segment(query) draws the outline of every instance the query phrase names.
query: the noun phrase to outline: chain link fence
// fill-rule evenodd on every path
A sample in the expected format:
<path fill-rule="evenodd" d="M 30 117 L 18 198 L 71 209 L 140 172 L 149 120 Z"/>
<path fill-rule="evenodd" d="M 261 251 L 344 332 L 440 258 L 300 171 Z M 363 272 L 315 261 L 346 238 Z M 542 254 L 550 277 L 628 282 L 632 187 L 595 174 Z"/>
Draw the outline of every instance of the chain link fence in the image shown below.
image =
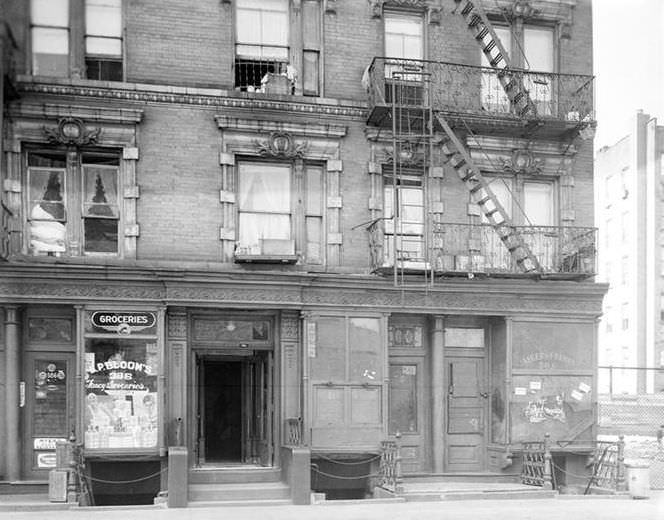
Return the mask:
<path fill-rule="evenodd" d="M 650 467 L 650 484 L 652 489 L 664 489 L 664 369 L 627 367 L 615 367 L 599 366 L 598 371 L 598 412 L 599 440 L 615 440 L 623 434 L 625 442 L 625 463 L 647 463 Z"/>

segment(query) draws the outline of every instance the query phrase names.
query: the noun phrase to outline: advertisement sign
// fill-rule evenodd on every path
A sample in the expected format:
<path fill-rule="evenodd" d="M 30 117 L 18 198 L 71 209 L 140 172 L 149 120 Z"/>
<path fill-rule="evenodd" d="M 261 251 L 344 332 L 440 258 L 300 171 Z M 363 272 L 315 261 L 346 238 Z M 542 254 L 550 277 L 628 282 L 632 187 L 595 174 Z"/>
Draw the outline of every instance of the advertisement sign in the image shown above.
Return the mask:
<path fill-rule="evenodd" d="M 129 335 L 133 333 L 155 333 L 156 322 L 157 322 L 155 314 L 147 311 L 95 311 L 90 314 L 89 325 L 89 332 L 102 332 Z"/>
<path fill-rule="evenodd" d="M 150 448 L 156 447 L 158 442 L 158 416 L 159 406 L 158 391 L 159 351 L 156 339 L 129 339 L 111 337 L 107 338 L 86 338 L 85 367 L 85 421 L 84 444 L 87 449 Z"/>

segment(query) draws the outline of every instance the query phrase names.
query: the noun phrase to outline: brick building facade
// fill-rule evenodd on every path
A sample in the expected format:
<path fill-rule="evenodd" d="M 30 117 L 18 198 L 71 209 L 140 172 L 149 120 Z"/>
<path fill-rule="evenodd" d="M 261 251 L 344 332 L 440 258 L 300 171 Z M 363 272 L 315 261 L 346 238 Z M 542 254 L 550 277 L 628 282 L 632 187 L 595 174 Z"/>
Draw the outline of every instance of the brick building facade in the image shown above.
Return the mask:
<path fill-rule="evenodd" d="M 560 462 L 570 464 L 595 433 L 596 324 L 606 286 L 595 283 L 592 156 L 593 115 L 590 0 L 468 2 L 448 0 L 202 0 L 197 2 L 105 0 L 6 1 L 3 34 L 2 230 L 0 364 L 5 375 L 0 402 L 0 475 L 5 482 L 45 481 L 54 464 L 54 443 L 73 434 L 82 445 L 99 500 L 118 494 L 149 497 L 167 488 L 168 447 L 188 448 L 189 499 L 211 499 L 206 490 L 229 466 L 286 481 L 297 502 L 312 488 L 338 497 L 371 491 L 374 481 L 350 477 L 376 473 L 382 442 L 399 434 L 405 474 L 478 473 L 501 475 L 518 472 L 520 442 L 549 434 L 560 443 Z M 137 489 L 100 484 L 106 474 L 124 481 L 156 475 Z M 292 479 L 297 467 L 305 467 L 306 479 Z"/>

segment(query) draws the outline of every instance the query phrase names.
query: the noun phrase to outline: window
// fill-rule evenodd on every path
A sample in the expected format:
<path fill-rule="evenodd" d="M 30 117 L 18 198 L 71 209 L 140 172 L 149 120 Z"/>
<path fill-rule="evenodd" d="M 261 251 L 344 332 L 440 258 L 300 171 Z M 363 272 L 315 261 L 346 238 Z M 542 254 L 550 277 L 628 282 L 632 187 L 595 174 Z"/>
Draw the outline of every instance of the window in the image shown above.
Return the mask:
<path fill-rule="evenodd" d="M 421 16 L 398 13 L 394 13 L 386 12 L 384 18 L 385 42 L 385 53 L 386 57 L 408 60 L 423 60 L 423 25 Z"/>
<path fill-rule="evenodd" d="M 312 408 L 311 447 L 321 446 L 350 447 L 359 443 L 375 444 L 383 434 L 384 403 L 383 399 L 384 371 L 386 366 L 385 351 L 382 347 L 382 324 L 380 318 L 353 316 L 320 316 L 306 323 L 309 358 Z"/>
<path fill-rule="evenodd" d="M 628 284 L 629 276 L 629 258 L 625 256 L 626 257 L 622 257 L 621 262 L 621 283 L 624 287 Z"/>
<path fill-rule="evenodd" d="M 71 71 L 84 71 L 85 77 L 96 80 L 123 81 L 122 0 L 84 0 L 84 9 L 72 9 L 68 0 L 31 0 L 31 22 L 32 74 L 39 75 L 68 77 Z M 69 33 L 72 25 L 76 27 L 80 26 L 84 32 Z"/>
<path fill-rule="evenodd" d="M 425 255 L 424 246 L 424 193 L 422 185 L 422 176 L 414 172 L 400 174 L 396 179 L 391 173 L 384 175 L 384 209 L 385 223 L 384 246 L 384 264 L 393 266 L 394 260 L 403 261 L 424 262 Z"/>
<path fill-rule="evenodd" d="M 544 26 L 527 25 L 523 26 L 523 30 L 513 32 L 510 27 L 494 25 L 494 29 L 507 53 L 512 68 L 517 70 L 521 68 L 528 72 L 523 78 L 523 86 L 529 93 L 531 99 L 535 104 L 540 115 L 552 115 L 553 111 L 552 100 L 552 80 L 551 73 L 555 72 L 554 35 L 553 28 Z M 487 70 L 483 75 L 482 84 L 482 105 L 485 109 L 495 112 L 510 112 L 511 108 L 509 100 L 495 72 Z M 491 67 L 483 52 L 481 58 L 482 67 Z"/>
<path fill-rule="evenodd" d="M 524 182 L 524 210 L 530 225 L 539 226 L 554 226 L 553 187 L 552 183 L 528 182 Z"/>
<path fill-rule="evenodd" d="M 33 74 L 49 76 L 69 76 L 69 0 L 31 0 L 31 29 L 32 63 Z"/>
<path fill-rule="evenodd" d="M 626 211 L 621 214 L 621 238 L 623 245 L 627 245 L 629 237 L 629 212 Z"/>
<path fill-rule="evenodd" d="M 321 3 L 317 0 L 304 0 L 302 7 L 303 29 L 303 41 L 302 80 L 303 94 L 306 96 L 318 96 L 320 91 L 320 63 L 321 35 Z"/>
<path fill-rule="evenodd" d="M 556 225 L 554 197 L 555 186 L 552 182 L 542 181 L 531 181 L 514 178 L 502 177 L 486 177 L 490 182 L 490 188 L 515 225 L 530 226 L 552 226 Z M 483 214 L 482 219 L 484 223 L 488 222 Z"/>
<path fill-rule="evenodd" d="M 607 306 L 604 315 L 603 319 L 605 324 L 605 331 L 608 335 L 609 334 L 613 332 L 613 323 L 612 308 Z"/>
<path fill-rule="evenodd" d="M 86 77 L 90 79 L 114 81 L 122 81 L 123 77 L 122 62 L 122 29 L 121 0 L 86 0 L 85 9 L 85 25 L 86 29 L 85 42 L 85 55 Z"/>
<path fill-rule="evenodd" d="M 323 212 L 324 180 L 322 166 L 308 164 L 301 166 L 283 163 L 241 162 L 238 166 L 238 232 L 236 254 L 236 260 L 259 256 L 267 258 L 272 257 L 283 260 L 296 261 L 298 253 L 306 263 L 317 264 L 323 263 Z"/>
<path fill-rule="evenodd" d="M 629 314 L 628 316 L 629 307 L 627 303 L 623 303 L 621 307 L 622 330 L 627 330 L 629 327 Z"/>
<path fill-rule="evenodd" d="M 482 107 L 493 112 L 501 112 L 503 113 L 510 112 L 511 108 L 509 99 L 497 75 L 492 71 L 487 70 L 491 67 L 486 55 L 482 51 L 481 56 L 481 66 L 488 68 L 482 75 L 482 92 L 481 90 Z M 509 27 L 494 25 L 494 29 L 496 33 L 507 53 L 511 58 L 511 33 Z"/>
<path fill-rule="evenodd" d="M 557 226 L 555 199 L 555 183 L 544 180 L 525 180 L 520 176 L 512 177 L 498 176 L 492 177 L 486 176 L 490 188 L 514 225 L 525 227 L 521 229 L 522 236 L 529 248 L 537 257 L 542 267 L 551 270 L 556 269 L 558 260 L 556 254 L 560 241 L 556 233 L 552 233 L 542 227 Z M 506 249 L 502 242 L 496 243 L 493 239 L 493 229 L 487 226 L 482 231 L 488 235 L 483 238 L 483 243 L 487 244 L 486 253 L 491 259 L 491 265 L 502 266 L 508 269 Z M 489 220 L 482 214 L 481 220 L 483 224 L 489 224 Z"/>
<path fill-rule="evenodd" d="M 526 69 L 533 72 L 526 76 L 525 86 L 529 91 L 531 99 L 535 102 L 539 115 L 551 115 L 553 111 L 551 106 L 552 98 L 552 79 L 551 75 L 554 71 L 554 64 L 553 29 L 548 27 L 525 26 L 523 33 L 523 49 Z"/>
<path fill-rule="evenodd" d="M 28 249 L 33 255 L 59 256 L 63 254 L 117 254 L 119 250 L 118 238 L 120 213 L 118 193 L 119 179 L 119 155 L 105 152 L 86 152 L 75 154 L 45 150 L 28 151 L 27 187 L 28 197 L 27 229 Z M 73 176 L 68 175 L 71 171 L 75 172 Z"/>
<path fill-rule="evenodd" d="M 385 55 L 388 59 L 385 65 L 385 77 L 390 80 L 386 86 L 386 100 L 390 103 L 394 95 L 399 104 L 421 104 L 423 96 L 422 79 L 421 71 L 422 65 L 418 62 L 409 62 L 406 60 L 423 60 L 423 24 L 421 16 L 401 13 L 394 13 L 386 12 L 384 18 L 384 29 Z"/>
<path fill-rule="evenodd" d="M 289 58 L 288 42 L 289 38 L 289 23 L 288 0 L 238 0 L 236 10 L 236 49 L 235 72 L 235 87 L 241 90 L 250 92 L 263 89 L 262 82 L 267 74 L 274 74 L 287 73 L 287 65 Z"/>

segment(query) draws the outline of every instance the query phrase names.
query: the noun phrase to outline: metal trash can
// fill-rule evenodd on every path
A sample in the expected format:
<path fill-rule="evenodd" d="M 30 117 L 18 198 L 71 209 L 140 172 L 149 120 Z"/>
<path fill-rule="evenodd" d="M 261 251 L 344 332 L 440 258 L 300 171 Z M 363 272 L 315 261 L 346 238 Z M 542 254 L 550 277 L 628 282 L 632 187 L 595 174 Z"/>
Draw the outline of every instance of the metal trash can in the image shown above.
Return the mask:
<path fill-rule="evenodd" d="M 646 463 L 633 463 L 631 464 L 625 464 L 628 488 L 631 498 L 636 499 L 650 498 L 650 466 Z"/>

